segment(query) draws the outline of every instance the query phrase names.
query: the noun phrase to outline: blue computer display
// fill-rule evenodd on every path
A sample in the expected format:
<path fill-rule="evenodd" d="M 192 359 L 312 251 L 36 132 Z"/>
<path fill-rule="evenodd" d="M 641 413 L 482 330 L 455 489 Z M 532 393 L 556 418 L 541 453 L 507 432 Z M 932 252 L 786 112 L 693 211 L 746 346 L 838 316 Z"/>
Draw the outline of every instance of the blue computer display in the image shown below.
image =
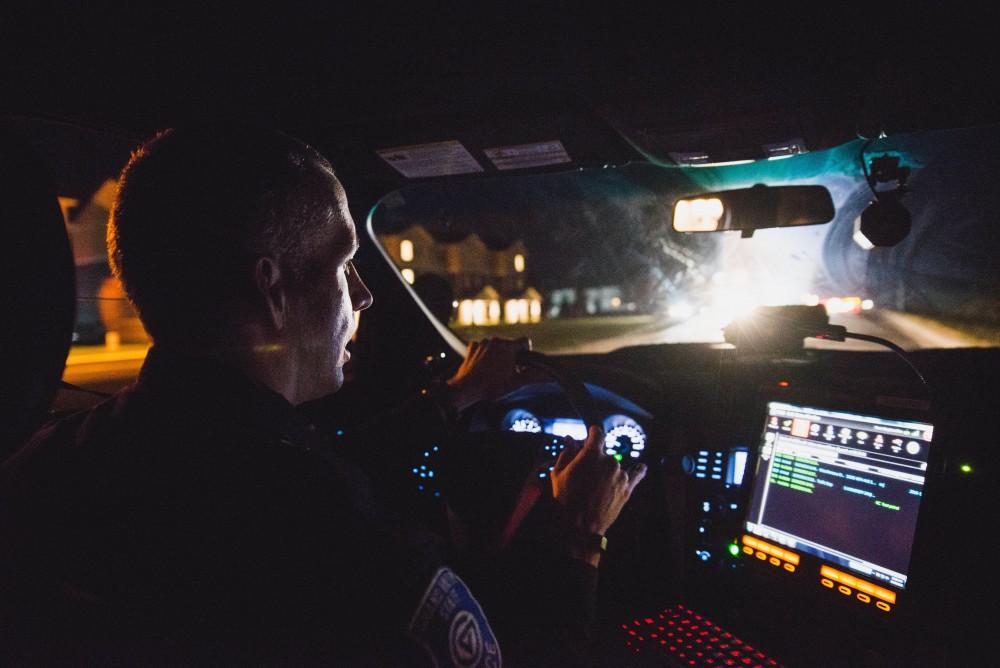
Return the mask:
<path fill-rule="evenodd" d="M 926 423 L 882 418 L 771 401 L 753 474 L 753 486 L 746 526 L 748 532 L 901 589 L 906 586 L 916 524 L 926 477 L 933 426 Z"/>

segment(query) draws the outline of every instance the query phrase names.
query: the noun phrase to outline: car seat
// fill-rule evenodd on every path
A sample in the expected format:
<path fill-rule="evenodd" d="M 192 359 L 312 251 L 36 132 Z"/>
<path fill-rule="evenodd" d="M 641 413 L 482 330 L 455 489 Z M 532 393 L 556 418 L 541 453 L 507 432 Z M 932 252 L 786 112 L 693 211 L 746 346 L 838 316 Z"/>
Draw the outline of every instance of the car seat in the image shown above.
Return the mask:
<path fill-rule="evenodd" d="M 0 236 L 4 243 L 4 286 L 0 291 L 0 417 L 0 459 L 7 458 L 45 419 L 60 383 L 71 342 L 75 310 L 74 266 L 69 242 L 54 185 L 42 165 L 27 146 L 5 130 L 0 120 Z"/>

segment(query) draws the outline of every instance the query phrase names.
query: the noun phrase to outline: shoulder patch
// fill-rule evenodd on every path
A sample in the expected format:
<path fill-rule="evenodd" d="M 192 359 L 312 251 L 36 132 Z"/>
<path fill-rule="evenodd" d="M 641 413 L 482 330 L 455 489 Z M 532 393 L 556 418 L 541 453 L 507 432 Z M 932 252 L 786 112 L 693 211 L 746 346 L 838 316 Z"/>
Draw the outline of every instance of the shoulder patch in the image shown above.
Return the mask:
<path fill-rule="evenodd" d="M 407 633 L 425 648 L 438 668 L 501 668 L 502 660 L 498 643 L 481 608 L 463 581 L 448 568 L 441 568 L 435 573 L 418 606 L 407 628 Z"/>

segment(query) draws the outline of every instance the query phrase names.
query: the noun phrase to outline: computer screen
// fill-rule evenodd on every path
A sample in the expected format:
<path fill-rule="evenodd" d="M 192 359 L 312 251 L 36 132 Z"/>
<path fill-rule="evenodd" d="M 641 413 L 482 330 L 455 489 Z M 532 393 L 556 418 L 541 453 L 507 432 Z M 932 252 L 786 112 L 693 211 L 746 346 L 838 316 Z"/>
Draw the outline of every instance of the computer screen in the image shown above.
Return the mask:
<path fill-rule="evenodd" d="M 746 524 L 747 532 L 903 590 L 906 585 L 915 529 L 927 471 L 929 450 L 933 434 L 933 425 L 921 422 L 898 420 L 770 401 L 752 482 L 752 494 Z"/>

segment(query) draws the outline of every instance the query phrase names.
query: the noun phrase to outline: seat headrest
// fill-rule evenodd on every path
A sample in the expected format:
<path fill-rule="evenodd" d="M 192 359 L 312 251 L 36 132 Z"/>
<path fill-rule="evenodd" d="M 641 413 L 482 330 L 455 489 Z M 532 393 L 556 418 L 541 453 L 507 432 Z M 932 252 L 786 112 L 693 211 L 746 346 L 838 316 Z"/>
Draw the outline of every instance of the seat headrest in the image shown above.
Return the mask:
<path fill-rule="evenodd" d="M 12 452 L 43 422 L 57 391 L 72 339 L 75 310 L 75 290 L 73 257 L 54 185 L 46 170 L 25 144 L 0 127 L 0 235 L 4 277 L 0 283 L 0 460 Z"/>

